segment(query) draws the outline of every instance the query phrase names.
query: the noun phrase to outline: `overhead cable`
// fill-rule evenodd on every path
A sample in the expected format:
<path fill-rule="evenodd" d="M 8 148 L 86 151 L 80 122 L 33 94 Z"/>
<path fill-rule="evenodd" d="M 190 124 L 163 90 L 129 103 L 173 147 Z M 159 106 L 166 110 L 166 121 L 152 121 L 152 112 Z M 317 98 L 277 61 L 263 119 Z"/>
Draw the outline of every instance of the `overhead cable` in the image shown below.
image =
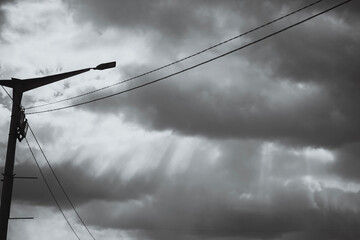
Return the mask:
<path fill-rule="evenodd" d="M 70 204 L 72 208 L 78 217 L 82 224 L 86 229 L 90 236 L 95 240 L 94 236 L 92 234 L 83 220 L 76 209 L 74 205 L 70 199 L 64 188 L 56 174 L 47 157 L 40 144 L 31 127 L 29 123 L 29 128 L 31 133 L 35 140 L 41 152 L 49 167 L 55 178 L 66 198 Z"/>
<path fill-rule="evenodd" d="M 101 91 L 136 79 L 150 74 L 171 66 L 189 59 L 208 51 L 234 40 L 249 34 L 260 29 L 279 21 L 306 9 L 315 5 L 325 0 L 319 0 L 298 9 L 282 16 L 268 22 L 250 30 L 218 43 L 202 50 L 188 56 L 175 61 L 171 63 L 165 65 L 146 72 L 119 82 L 109 85 L 90 91 L 74 96 L 59 100 L 47 103 L 26 107 L 28 109 L 32 109 L 41 107 L 51 105 L 62 102 L 67 101 L 81 97 Z"/>
<path fill-rule="evenodd" d="M 9 94 L 9 93 L 5 88 L 5 87 L 1 85 L 1 86 L 10 99 L 13 100 L 12 96 Z"/>
<path fill-rule="evenodd" d="M 258 39 L 242 46 L 229 51 L 217 56 L 184 69 L 179 71 L 165 76 L 151 81 L 131 88 L 114 93 L 105 96 L 90 100 L 66 106 L 50 109 L 40 111 L 30 112 L 26 114 L 37 114 L 50 112 L 57 111 L 87 104 L 105 99 L 131 91 L 140 88 L 153 84 L 188 71 L 203 65 L 214 61 L 218 59 L 238 51 L 255 44 L 294 27 L 310 20 L 314 18 L 352 1 L 353 0 L 348 0 L 334 6 L 320 12 L 288 26 L 281 29 Z"/>
<path fill-rule="evenodd" d="M 39 170 L 43 180 L 45 183 L 52 197 L 61 213 L 69 226 L 77 238 L 77 239 L 81 240 L 80 239 L 76 232 L 70 223 L 64 212 L 60 206 L 60 205 L 55 196 L 49 184 L 46 179 L 44 174 L 40 166 L 28 141 L 27 138 L 25 138 L 26 142 L 34 160 Z"/>

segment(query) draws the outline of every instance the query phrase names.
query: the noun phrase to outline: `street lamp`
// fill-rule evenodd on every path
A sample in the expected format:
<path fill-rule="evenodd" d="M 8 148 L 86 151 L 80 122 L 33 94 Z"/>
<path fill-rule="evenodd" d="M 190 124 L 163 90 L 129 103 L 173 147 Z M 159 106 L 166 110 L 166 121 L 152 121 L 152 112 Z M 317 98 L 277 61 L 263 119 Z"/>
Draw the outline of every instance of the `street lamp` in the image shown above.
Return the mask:
<path fill-rule="evenodd" d="M 23 93 L 30 90 L 55 82 L 92 70 L 103 70 L 116 67 L 116 62 L 115 62 L 102 63 L 95 67 L 82 69 L 69 72 L 52 75 L 43 77 L 27 79 L 21 79 L 13 78 L 10 80 L 0 80 L 0 85 L 12 88 L 13 90 L 13 94 L 12 113 L 11 117 L 7 149 L 5 165 L 3 176 L 3 185 L 1 198 L 0 215 L 0 240 L 6 240 L 8 227 L 8 222 L 10 215 L 11 200 L 12 196 L 14 174 L 13 174 L 16 143 L 16 138 L 20 141 L 25 137 L 27 128 L 27 122 L 25 118 L 24 110 L 21 106 L 21 101 Z"/>

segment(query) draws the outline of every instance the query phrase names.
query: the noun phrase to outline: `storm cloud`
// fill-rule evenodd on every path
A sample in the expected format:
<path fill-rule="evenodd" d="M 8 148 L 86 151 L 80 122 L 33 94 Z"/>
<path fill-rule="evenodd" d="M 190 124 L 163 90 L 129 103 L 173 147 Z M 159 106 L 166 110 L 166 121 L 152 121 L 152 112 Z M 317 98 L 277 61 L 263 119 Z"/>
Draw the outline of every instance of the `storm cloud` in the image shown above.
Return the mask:
<path fill-rule="evenodd" d="M 337 146 L 359 140 L 358 131 L 359 111 L 355 104 L 358 100 L 359 85 L 357 81 L 359 64 L 356 60 L 358 53 L 358 34 L 352 30 L 352 26 L 357 24 L 355 14 L 359 10 L 356 5 L 353 9 L 317 19 L 303 27 L 291 30 L 270 40 L 229 57 L 228 61 L 221 61 L 172 79 L 170 83 L 162 83 L 144 90 L 102 103 L 86 106 L 93 110 L 117 112 L 123 110 L 125 116 L 131 121 L 137 121 L 146 126 L 160 130 L 170 129 L 186 135 L 198 135 L 219 138 L 233 138 L 242 137 L 278 140 L 317 146 Z M 193 19 L 199 9 L 205 12 L 229 10 L 232 17 L 235 13 L 231 12 L 232 4 L 239 5 L 237 9 L 241 13 L 248 3 L 230 1 L 194 6 L 184 3 L 163 4 L 160 0 L 152 3 L 146 13 L 131 4 L 117 7 L 125 12 L 104 15 L 107 9 L 116 9 L 117 3 L 86 5 L 94 11 L 99 8 L 97 15 L 102 20 L 96 21 L 86 14 L 79 12 L 79 17 L 110 27 L 119 27 L 126 26 L 135 28 L 132 24 L 142 29 L 146 25 L 145 32 L 160 31 L 169 38 L 160 40 L 167 45 L 176 43 L 175 37 L 166 34 L 170 28 L 179 34 L 183 34 L 182 22 L 178 20 L 176 27 L 169 24 L 158 26 L 152 22 L 162 18 L 161 14 L 151 17 L 152 13 L 167 12 L 163 5 L 185 12 L 180 18 Z M 295 6 L 287 6 L 285 1 L 273 3 L 265 2 L 256 7 L 264 12 L 268 9 L 287 9 Z M 160 65 L 141 65 L 136 68 L 124 66 L 125 78 L 134 76 L 143 69 L 154 69 Z M 216 31 L 214 27 L 207 29 L 202 25 L 192 24 L 187 27 L 209 35 Z M 193 42 L 192 35 L 188 34 L 181 41 Z M 241 29 L 250 28 L 243 21 L 239 21 Z M 147 76 L 147 79 L 155 79 L 168 73 L 164 71 L 163 75 Z M 152 20 L 138 22 L 140 15 Z M 256 22 L 266 22 L 260 14 Z M 250 13 L 255 19 L 255 9 L 250 8 Z M 256 39 L 261 33 L 248 37 Z M 201 42 L 204 47 L 212 43 Z M 225 22 L 232 20 L 225 17 Z M 140 4 L 142 8 L 148 5 Z M 182 66 L 174 69 L 180 70 Z M 156 50 L 162 50 L 155 46 Z"/>
<path fill-rule="evenodd" d="M 27 116 L 55 171 L 80 214 L 97 238 L 112 239 L 280 239 L 359 239 L 360 202 L 359 159 L 360 118 L 359 101 L 359 21 L 360 3 L 353 1 L 345 5 L 275 36 L 217 60 L 152 85 L 110 98 L 70 109 Z M 309 1 L 214 1 L 210 0 L 190 1 L 95 1 L 51 0 L 45 5 L 35 1 L 8 3 L 0 14 L 6 24 L 1 26 L 1 35 L 5 40 L 0 48 L 12 58 L 0 58 L 1 78 L 39 76 L 95 65 L 100 61 L 117 61 L 117 69 L 89 73 L 27 93 L 23 101 L 25 107 L 67 98 L 133 77 L 177 60 L 230 38 L 313 2 Z M 341 2 L 331 0 L 321 2 L 295 15 L 175 65 L 109 89 L 38 109 L 43 110 L 74 104 L 131 88 L 179 71 L 255 40 Z M 15 180 L 13 213 L 27 215 L 27 211 L 63 225 L 63 219 L 54 217 L 59 214 L 43 182 L 38 180 L 25 183 Z M 79 232 L 86 238 L 55 180 L 51 174 L 34 139 L 29 135 L 29 141 L 44 173 L 64 209 Z M 40 175 L 24 142 L 18 144 L 15 168 L 17 175 Z M 10 101 L 2 94 L 1 117 L 1 158 L 5 157 Z M 21 226 L 25 235 L 37 224 L 47 229 L 49 223 L 35 219 L 28 227 Z M 55 239 L 72 238 L 64 224 Z M 12 239 L 27 237 L 11 228 Z M 41 230 L 39 238 L 48 239 L 48 230 Z"/>

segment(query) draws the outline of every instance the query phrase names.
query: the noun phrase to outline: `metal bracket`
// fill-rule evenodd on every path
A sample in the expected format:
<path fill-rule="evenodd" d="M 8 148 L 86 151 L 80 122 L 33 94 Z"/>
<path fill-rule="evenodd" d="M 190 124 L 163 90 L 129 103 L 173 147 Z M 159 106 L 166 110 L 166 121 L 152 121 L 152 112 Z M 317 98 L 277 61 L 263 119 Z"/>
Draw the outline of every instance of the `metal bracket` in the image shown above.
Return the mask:
<path fill-rule="evenodd" d="M 6 181 L 10 181 L 8 180 L 12 181 L 14 178 L 16 174 L 10 175 L 6 175 L 3 173 L 0 174 L 5 178 L 1 179 L 2 182 Z"/>
<path fill-rule="evenodd" d="M 23 176 L 25 177 L 12 177 L 15 179 L 38 179 L 38 177 L 27 177 Z"/>
<path fill-rule="evenodd" d="M 4 178 L 0 180 L 3 181 L 7 178 L 8 179 L 38 179 L 38 177 L 29 177 L 23 176 L 15 177 L 16 174 L 14 174 L 11 176 L 7 176 L 3 173 L 0 174 L 3 175 Z"/>

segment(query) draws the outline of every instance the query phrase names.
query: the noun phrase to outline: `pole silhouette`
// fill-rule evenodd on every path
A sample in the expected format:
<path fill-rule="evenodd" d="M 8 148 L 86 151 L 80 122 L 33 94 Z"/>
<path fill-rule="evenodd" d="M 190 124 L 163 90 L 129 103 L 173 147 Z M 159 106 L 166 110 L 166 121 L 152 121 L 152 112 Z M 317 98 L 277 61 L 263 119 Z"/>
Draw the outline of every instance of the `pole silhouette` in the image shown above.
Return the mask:
<path fill-rule="evenodd" d="M 117 62 L 110 62 L 101 64 L 93 68 L 87 68 L 69 72 L 37 78 L 25 79 L 19 79 L 13 78 L 10 80 L 0 80 L 0 85 L 12 88 L 13 92 L 11 117 L 5 165 L 3 176 L 3 183 L 1 199 L 0 214 L 0 240 L 7 240 L 8 222 L 10 217 L 10 213 L 14 176 L 14 163 L 16 147 L 16 140 L 21 141 L 26 135 L 27 128 L 24 110 L 21 106 L 22 97 L 24 92 L 70 77 L 92 70 L 102 70 L 115 67 Z"/>

